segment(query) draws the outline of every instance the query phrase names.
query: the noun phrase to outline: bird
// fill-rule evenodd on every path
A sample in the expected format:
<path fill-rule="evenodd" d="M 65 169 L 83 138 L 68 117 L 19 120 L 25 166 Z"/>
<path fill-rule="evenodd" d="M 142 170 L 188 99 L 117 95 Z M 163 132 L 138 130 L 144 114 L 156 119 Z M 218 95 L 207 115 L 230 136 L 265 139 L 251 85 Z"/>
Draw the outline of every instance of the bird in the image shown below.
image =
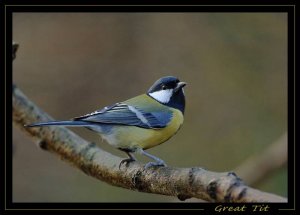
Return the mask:
<path fill-rule="evenodd" d="M 26 127 L 49 126 L 84 127 L 97 133 L 109 144 L 127 154 L 128 158 L 123 159 L 119 164 L 119 169 L 123 163 L 128 163 L 137 160 L 133 154 L 139 154 L 147 157 L 153 160 L 145 165 L 146 169 L 153 166 L 167 166 L 163 160 L 145 151 L 150 148 L 157 146 L 165 142 L 175 135 L 181 127 L 184 121 L 185 99 L 184 87 L 186 86 L 186 82 L 181 82 L 177 77 L 171 76 L 166 76 L 157 80 L 149 89 L 146 93 L 132 98 L 122 102 L 119 102 L 87 114 L 65 121 L 54 121 L 42 122 L 25 125 Z"/>

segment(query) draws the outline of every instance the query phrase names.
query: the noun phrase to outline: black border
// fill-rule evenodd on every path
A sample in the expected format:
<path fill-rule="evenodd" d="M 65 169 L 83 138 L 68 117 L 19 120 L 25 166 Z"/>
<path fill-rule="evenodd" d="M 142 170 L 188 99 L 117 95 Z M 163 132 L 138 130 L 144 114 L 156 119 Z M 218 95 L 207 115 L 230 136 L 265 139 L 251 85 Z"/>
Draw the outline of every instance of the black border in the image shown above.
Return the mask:
<path fill-rule="evenodd" d="M 5 178 L 6 182 L 6 190 L 4 198 L 4 210 L 45 209 L 97 209 L 126 209 L 177 209 L 175 210 L 186 209 L 193 210 L 202 209 L 206 212 L 214 213 L 214 208 L 221 203 L 186 203 L 182 204 L 174 203 L 12 203 L 12 160 L 10 156 L 12 153 L 12 144 L 8 141 L 12 139 L 12 106 L 11 108 L 12 100 L 12 61 L 11 57 L 12 31 L 12 13 L 15 12 L 284 12 L 288 13 L 288 108 L 288 139 L 289 143 L 288 150 L 288 203 L 272 203 L 268 204 L 271 208 L 269 212 L 285 213 L 294 211 L 296 207 L 295 194 L 295 144 L 294 133 L 295 135 L 294 124 L 295 116 L 294 112 L 295 108 L 294 80 L 295 76 L 295 58 L 294 54 L 295 46 L 295 13 L 296 5 L 286 3 L 273 1 L 271 5 L 267 5 L 263 2 L 256 5 L 240 5 L 239 0 L 230 4 L 237 4 L 238 6 L 221 4 L 218 6 L 208 5 L 210 2 L 202 2 L 207 6 L 195 5 L 172 5 L 157 5 L 143 6 L 139 5 L 129 6 L 124 6 L 124 2 L 119 2 L 122 6 L 113 6 L 108 2 L 104 5 L 81 6 L 62 5 L 64 6 L 54 5 L 40 5 L 40 2 L 34 2 L 40 6 L 24 5 L 24 1 L 14 1 L 14 5 L 9 2 L 1 6 L 1 13 L 4 19 L 3 26 L 6 26 L 5 32 L 6 40 L 3 45 L 6 46 L 5 53 L 6 61 L 4 69 L 6 73 L 5 79 L 6 83 L 6 94 L 5 102 L 6 106 L 6 112 L 4 113 L 6 117 L 5 125 L 6 131 L 6 157 L 3 155 L 2 157 L 6 166 Z M 234 204 L 230 204 L 226 203 L 221 205 L 232 206 L 237 206 Z M 132 4 L 139 4 L 139 2 L 133 2 Z M 248 202 L 247 206 L 253 205 Z M 289 209 L 287 210 L 277 210 L 279 209 Z M 4 152 L 4 143 L 3 148 L 2 152 Z M 42 3 L 47 4 L 48 1 Z M 157 3 L 152 1 L 152 4 Z"/>

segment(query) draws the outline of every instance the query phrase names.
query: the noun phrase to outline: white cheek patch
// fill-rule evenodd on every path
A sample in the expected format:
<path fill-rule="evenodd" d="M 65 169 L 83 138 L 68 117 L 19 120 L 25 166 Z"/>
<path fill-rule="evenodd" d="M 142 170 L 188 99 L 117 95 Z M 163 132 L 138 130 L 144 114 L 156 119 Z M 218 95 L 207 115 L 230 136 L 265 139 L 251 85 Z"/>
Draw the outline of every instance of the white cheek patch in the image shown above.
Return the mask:
<path fill-rule="evenodd" d="M 151 93 L 148 94 L 156 100 L 162 103 L 167 103 L 169 102 L 171 98 L 173 93 L 173 89 L 169 89 L 165 90 L 162 90 Z"/>

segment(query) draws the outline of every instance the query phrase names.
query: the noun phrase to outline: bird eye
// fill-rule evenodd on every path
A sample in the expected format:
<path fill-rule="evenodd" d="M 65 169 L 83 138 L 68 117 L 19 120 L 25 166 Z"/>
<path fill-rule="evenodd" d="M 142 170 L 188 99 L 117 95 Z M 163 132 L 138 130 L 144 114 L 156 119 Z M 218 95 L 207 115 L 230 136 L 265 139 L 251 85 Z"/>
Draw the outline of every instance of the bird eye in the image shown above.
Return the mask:
<path fill-rule="evenodd" d="M 162 85 L 162 89 L 164 90 L 168 88 L 164 85 Z"/>

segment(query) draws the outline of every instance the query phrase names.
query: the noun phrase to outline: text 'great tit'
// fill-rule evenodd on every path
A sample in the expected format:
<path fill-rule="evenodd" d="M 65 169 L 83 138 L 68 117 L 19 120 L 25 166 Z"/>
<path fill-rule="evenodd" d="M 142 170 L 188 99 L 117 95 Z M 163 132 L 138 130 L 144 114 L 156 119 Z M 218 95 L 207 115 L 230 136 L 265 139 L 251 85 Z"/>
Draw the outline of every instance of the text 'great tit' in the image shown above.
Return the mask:
<path fill-rule="evenodd" d="M 26 125 L 26 127 L 45 126 L 54 126 L 84 127 L 96 132 L 99 134 L 111 145 L 126 153 L 130 157 L 121 161 L 120 165 L 125 162 L 136 161 L 132 153 L 138 153 L 147 156 L 156 162 L 150 162 L 146 164 L 145 168 L 152 166 L 166 166 L 164 161 L 144 151 L 160 144 L 168 140 L 178 131 L 182 124 L 184 119 L 183 115 L 185 108 L 185 97 L 183 87 L 187 84 L 184 82 L 180 82 L 176 77 L 168 76 L 159 79 L 153 84 L 146 94 L 140 95 L 125 101 L 108 106 L 93 112 L 73 119 L 69 121 L 53 121 L 37 123 Z"/>

